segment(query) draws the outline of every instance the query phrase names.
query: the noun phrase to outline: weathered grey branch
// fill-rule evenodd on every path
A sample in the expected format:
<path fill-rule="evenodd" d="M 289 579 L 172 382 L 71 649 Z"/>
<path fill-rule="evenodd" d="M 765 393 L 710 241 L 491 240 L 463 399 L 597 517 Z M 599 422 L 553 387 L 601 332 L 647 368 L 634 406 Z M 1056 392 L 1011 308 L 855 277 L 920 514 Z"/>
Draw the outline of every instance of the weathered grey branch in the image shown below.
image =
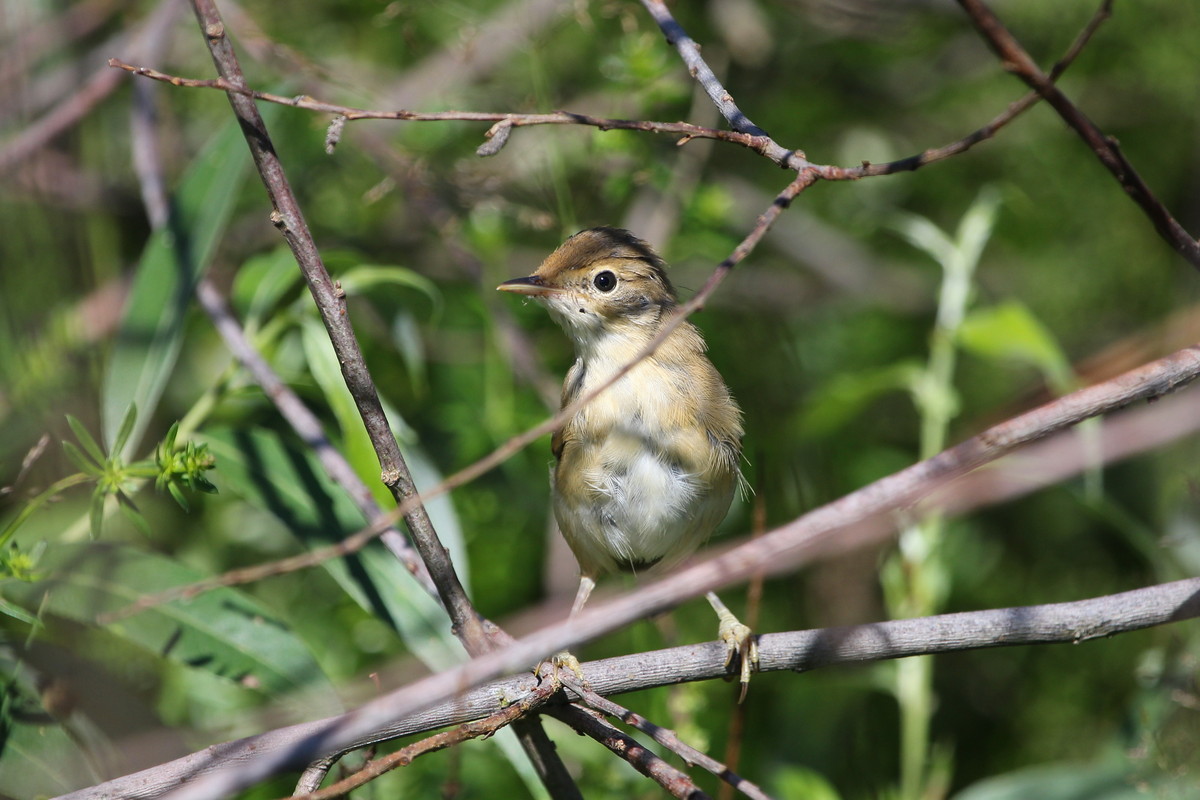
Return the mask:
<path fill-rule="evenodd" d="M 991 647 L 1083 642 L 1200 616 L 1200 577 L 1081 601 L 961 613 L 838 628 L 760 635 L 760 671 L 805 671 L 835 665 Z M 168 763 L 64 796 L 62 800 L 153 800 L 183 785 L 191 786 L 212 771 L 253 758 L 271 757 L 277 770 L 300 769 L 313 758 L 312 744 L 333 728 L 361 716 L 361 710 L 337 718 L 301 724 L 214 746 Z M 603 696 L 727 675 L 724 644 L 720 641 L 698 644 L 585 663 L 583 668 L 593 692 Z M 338 747 L 343 750 L 485 717 L 535 691 L 537 678 L 529 672 L 472 689 L 378 727 Z"/>

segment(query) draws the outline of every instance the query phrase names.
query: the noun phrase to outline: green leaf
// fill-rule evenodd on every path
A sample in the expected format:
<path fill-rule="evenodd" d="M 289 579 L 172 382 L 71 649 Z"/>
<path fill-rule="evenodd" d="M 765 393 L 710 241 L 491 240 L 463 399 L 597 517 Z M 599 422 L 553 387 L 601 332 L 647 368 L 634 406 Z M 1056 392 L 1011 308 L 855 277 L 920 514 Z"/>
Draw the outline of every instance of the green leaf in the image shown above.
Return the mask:
<path fill-rule="evenodd" d="M 1118 768 L 1084 764 L 1075 765 L 1059 764 L 1027 769 L 983 780 L 954 795 L 954 800 L 1024 800 L 1031 797 L 1040 800 L 1135 800 L 1148 797 L 1161 796 L 1152 791 L 1148 793 L 1136 785 L 1127 771 Z"/>
<path fill-rule="evenodd" d="M 106 462 L 107 458 L 102 449 L 88 431 L 78 419 L 71 415 L 67 415 L 68 424 L 79 442 L 97 465 L 102 465 Z"/>
<path fill-rule="evenodd" d="M 977 310 L 968 315 L 958 332 L 959 342 L 964 349 L 982 358 L 998 361 L 1013 361 L 1033 366 L 1041 372 L 1049 385 L 1056 393 L 1063 394 L 1072 390 L 1075 382 L 1070 362 L 1050 332 L 1023 304 L 1014 300 L 989 308 Z"/>
<path fill-rule="evenodd" d="M 68 458 L 82 472 L 90 477 L 97 479 L 103 476 L 103 470 L 93 462 L 88 459 L 74 444 L 68 441 L 62 441 L 64 451 Z"/>
<path fill-rule="evenodd" d="M 112 450 L 114 455 L 125 456 L 138 447 L 177 360 L 182 343 L 185 316 L 196 283 L 206 270 L 236 203 L 249 165 L 249 153 L 239 126 L 232 121 L 220 130 L 195 158 L 173 196 L 172 215 L 167 225 L 151 235 L 139 262 L 105 376 L 101 412 L 105 441 L 116 443 L 125 413 L 133 403 L 142 411 L 128 435 L 125 448 Z M 273 116 L 273 110 L 264 108 L 264 116 Z"/>
<path fill-rule="evenodd" d="M 281 246 L 271 251 L 248 259 L 239 269 L 233 284 L 231 299 L 234 306 L 243 315 L 247 328 L 259 325 L 261 321 L 302 278 L 300 270 L 290 249 L 285 246 Z"/>
<path fill-rule="evenodd" d="M 95 540 L 101 537 L 105 505 L 107 496 L 102 487 L 98 485 L 92 493 L 89 509 L 89 527 L 91 538 Z"/>
<path fill-rule="evenodd" d="M 181 508 L 186 512 L 190 512 L 190 506 L 182 490 L 176 482 L 168 482 L 166 485 L 168 492 Z"/>
<path fill-rule="evenodd" d="M 338 276 L 338 281 L 348 295 L 366 294 L 379 287 L 390 286 L 415 289 L 425 295 L 435 307 L 440 307 L 441 295 L 433 282 L 412 270 L 397 266 L 375 265 L 359 265 L 345 271 Z"/>
<path fill-rule="evenodd" d="M 123 513 L 135 526 L 145 536 L 150 537 L 152 533 L 148 522 L 130 497 L 124 491 L 117 491 L 116 496 L 119 507 Z"/>
<path fill-rule="evenodd" d="M 97 778 L 87 758 L 81 758 L 79 743 L 71 738 L 80 731 L 57 723 L 41 710 L 40 692 L 36 683 L 37 675 L 4 652 L 0 652 L 0 674 L 7 677 L 0 686 L 1 705 L 0 710 L 0 796 L 12 798 L 32 798 L 59 795 L 95 782 Z M 0 600 L 0 607 L 12 606 Z"/>
<path fill-rule="evenodd" d="M 919 365 L 911 362 L 902 362 L 882 368 L 858 373 L 837 375 L 817 390 L 806 405 L 800 420 L 800 431 L 802 435 L 812 437 L 825 435 L 838 430 L 851 422 L 863 412 L 870 403 L 890 392 L 908 389 L 921 372 Z"/>
<path fill-rule="evenodd" d="M 0 596 L 0 614 L 11 617 L 30 626 L 36 626 L 40 623 L 37 617 L 19 606 L 12 603 Z"/>
<path fill-rule="evenodd" d="M 136 403 L 130 403 L 113 442 L 112 449 L 112 453 L 117 454 L 121 454 L 129 438 L 137 419 L 137 407 Z"/>
<path fill-rule="evenodd" d="M 915 247 L 923 251 L 935 261 L 944 266 L 952 262 L 956 249 L 954 241 L 931 221 L 923 217 L 912 214 L 900 214 L 892 225 L 900 233 Z"/>
<path fill-rule="evenodd" d="M 186 601 L 176 601 L 152 607 L 108 625 L 104 630 L 131 646 L 181 666 L 209 673 L 241 687 L 252 687 L 266 696 L 298 690 L 326 680 L 305 644 L 272 613 L 240 591 L 222 587 Z M 28 610 L 41 608 L 41 616 L 49 627 L 54 617 L 92 626 L 97 616 L 126 608 L 146 593 L 155 593 L 201 580 L 205 575 L 168 558 L 105 542 L 49 548 L 38 567 L 51 577 L 33 584 L 5 584 L 4 596 Z"/>
<path fill-rule="evenodd" d="M 806 800 L 840 800 L 840 795 L 834 786 L 820 773 L 810 768 L 799 765 L 788 765 L 779 769 L 772 779 L 775 789 L 773 795 L 782 798 L 802 798 Z"/>
<path fill-rule="evenodd" d="M 306 547 L 313 549 L 335 543 L 364 526 L 363 517 L 344 491 L 326 476 L 315 454 L 287 434 L 261 429 L 249 431 L 218 428 L 205 432 L 209 449 L 220 458 L 222 487 L 276 516 Z M 398 632 L 408 648 L 434 669 L 439 669 L 463 659 L 463 652 L 449 630 L 443 608 L 420 587 L 398 560 L 379 543 L 373 543 L 354 555 L 323 562 L 322 566 L 355 602 Z M 431 518 L 453 553 L 459 570 L 465 569 L 461 549 L 461 532 L 448 502 L 442 507 L 430 506 Z M 420 486 L 430 479 L 421 461 L 409 463 Z"/>

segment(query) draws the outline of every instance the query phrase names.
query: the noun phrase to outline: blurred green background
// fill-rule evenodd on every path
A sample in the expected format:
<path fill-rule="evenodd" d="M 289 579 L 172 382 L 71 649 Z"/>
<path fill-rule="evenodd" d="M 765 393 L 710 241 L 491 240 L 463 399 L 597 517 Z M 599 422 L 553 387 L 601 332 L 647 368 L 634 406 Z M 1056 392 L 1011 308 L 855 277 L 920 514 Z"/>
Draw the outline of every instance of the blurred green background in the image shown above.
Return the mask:
<path fill-rule="evenodd" d="M 221 93 L 142 82 L 102 66 L 112 56 L 190 77 L 212 77 L 212 63 L 185 3 L 150 38 L 138 41 L 158 2 L 24 0 L 0 5 L 0 524 L 4 527 L 0 604 L 0 795 L 52 795 L 228 738 L 339 710 L 400 682 L 459 655 L 436 611 L 382 550 L 97 626 L 93 617 L 157 590 L 335 541 L 362 524 L 185 296 L 200 270 L 227 291 L 258 347 L 325 422 L 364 480 L 375 486 L 379 470 L 336 378 L 336 367 Z M 732 510 L 721 536 L 748 535 L 755 505 L 773 527 L 1069 388 L 1108 376 L 1200 340 L 1200 277 L 1166 246 L 1097 160 L 1048 108 L 1038 105 L 971 152 L 908 174 L 811 187 L 695 318 L 746 416 L 746 476 L 755 493 Z M 734 145 L 571 126 L 519 128 L 495 158 L 477 158 L 486 123 L 351 122 L 332 157 L 323 151 L 328 115 L 264 108 L 277 149 L 330 269 L 343 283 L 364 354 L 421 485 L 428 487 L 546 417 L 573 354 L 543 310 L 496 294 L 499 281 L 528 274 L 570 232 L 599 224 L 629 227 L 661 249 L 683 294 L 696 290 L 789 179 L 776 166 Z M 646 692 L 621 701 L 720 758 L 731 736 L 741 745 L 738 771 L 784 798 L 1197 797 L 1200 720 L 1194 622 L 1077 646 L 1005 649 L 753 679 L 741 734 L 730 734 L 736 691 L 722 682 Z M 219 3 L 254 87 L 376 109 L 586 112 L 600 116 L 721 124 L 638 2 L 267 2 Z M 916 522 L 894 546 L 857 553 L 766 584 L 756 628 L 764 632 L 1090 597 L 1195 574 L 1200 562 L 1197 443 L 1192 439 L 967 518 Z M 953 4 L 862 0 L 709 0 L 672 6 L 743 110 L 778 141 L 820 163 L 882 162 L 948 143 L 984 124 L 1022 94 Z M 1186 229 L 1200 231 L 1199 6 L 1161 1 L 1120 5 L 1059 83 L 1125 153 Z M 539 442 L 432 508 L 481 612 L 518 634 L 564 613 L 576 580 L 573 560 L 549 530 L 548 441 Z M 504 737 L 428 757 L 355 795 L 538 796 L 521 756 Z M 994 7 L 1033 56 L 1048 69 L 1094 13 L 1095 3 L 996 2 Z M 190 511 L 127 465 L 149 457 L 177 420 L 181 437 L 215 455 L 212 496 L 175 481 Z M 656 797 L 661 791 L 594 745 L 547 722 L 588 797 Z M 582 649 L 585 659 L 712 638 L 711 611 L 694 602 L 660 623 L 641 623 Z M 158 164 L 171 194 L 178 236 L 154 233 L 140 187 L 138 159 Z M 104 463 L 137 512 L 89 488 L 61 440 Z M 139 404 L 122 467 L 109 457 L 130 400 Z M 36 134 L 46 119 L 78 117 L 48 140 Z M 970 287 L 956 302 L 941 291 L 946 274 Z M 291 789 L 282 779 L 246 795 L 266 798 Z M 151 136 L 136 132 L 137 108 L 152 110 Z M 743 611 L 744 589 L 725 598 Z"/>

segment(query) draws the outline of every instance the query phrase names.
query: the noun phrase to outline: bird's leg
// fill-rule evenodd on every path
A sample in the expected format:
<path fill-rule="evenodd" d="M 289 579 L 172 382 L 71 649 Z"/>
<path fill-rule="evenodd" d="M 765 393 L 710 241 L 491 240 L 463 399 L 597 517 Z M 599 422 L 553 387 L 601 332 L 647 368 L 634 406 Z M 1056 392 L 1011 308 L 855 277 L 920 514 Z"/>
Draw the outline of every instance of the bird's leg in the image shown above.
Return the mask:
<path fill-rule="evenodd" d="M 719 638 L 725 643 L 727 650 L 726 666 L 732 665 L 736 658 L 739 663 L 741 691 L 739 698 L 739 703 L 744 700 L 752 671 L 758 667 L 758 654 L 756 640 L 750 628 L 741 622 L 725 605 L 714 592 L 709 592 L 705 595 L 719 618 Z"/>
<path fill-rule="evenodd" d="M 582 682 L 586 685 L 586 681 L 579 661 L 572 653 L 564 649 L 551 657 L 550 662 L 554 669 L 554 674 L 552 679 L 556 682 L 560 682 L 558 671 L 564 668 L 570 670 Z M 576 617 L 582 610 L 595 585 L 595 581 L 591 576 L 581 575 L 579 588 L 568 619 Z M 541 665 L 540 663 L 534 672 L 540 673 Z"/>
<path fill-rule="evenodd" d="M 570 613 L 570 617 L 575 617 L 581 612 L 586 602 L 595 586 L 595 581 L 592 577 L 585 575 L 581 575 L 579 587 Z"/>

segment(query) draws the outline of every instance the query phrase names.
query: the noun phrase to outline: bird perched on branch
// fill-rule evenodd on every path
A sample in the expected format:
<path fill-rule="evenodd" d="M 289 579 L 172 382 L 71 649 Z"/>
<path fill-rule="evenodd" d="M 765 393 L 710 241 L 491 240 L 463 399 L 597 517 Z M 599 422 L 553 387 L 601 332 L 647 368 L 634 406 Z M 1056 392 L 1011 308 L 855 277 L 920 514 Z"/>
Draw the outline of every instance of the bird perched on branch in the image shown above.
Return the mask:
<path fill-rule="evenodd" d="M 561 398 L 563 408 L 609 380 L 654 342 L 657 348 L 566 421 L 553 437 L 553 505 L 558 526 L 580 565 L 581 581 L 571 614 L 580 612 L 600 575 L 619 570 L 638 572 L 675 563 L 699 547 L 725 517 L 739 483 L 742 430 L 740 410 L 706 353 L 706 345 L 698 329 L 685 320 L 665 334 L 678 303 L 663 260 L 649 245 L 626 230 L 602 227 L 581 231 L 568 239 L 530 276 L 506 281 L 497 289 L 534 298 L 547 308 L 574 343 L 576 360 L 566 376 Z M 743 691 L 758 654 L 751 634 L 710 591 L 708 598 L 720 617 L 720 634 L 729 649 L 729 664 L 739 658 Z"/>

